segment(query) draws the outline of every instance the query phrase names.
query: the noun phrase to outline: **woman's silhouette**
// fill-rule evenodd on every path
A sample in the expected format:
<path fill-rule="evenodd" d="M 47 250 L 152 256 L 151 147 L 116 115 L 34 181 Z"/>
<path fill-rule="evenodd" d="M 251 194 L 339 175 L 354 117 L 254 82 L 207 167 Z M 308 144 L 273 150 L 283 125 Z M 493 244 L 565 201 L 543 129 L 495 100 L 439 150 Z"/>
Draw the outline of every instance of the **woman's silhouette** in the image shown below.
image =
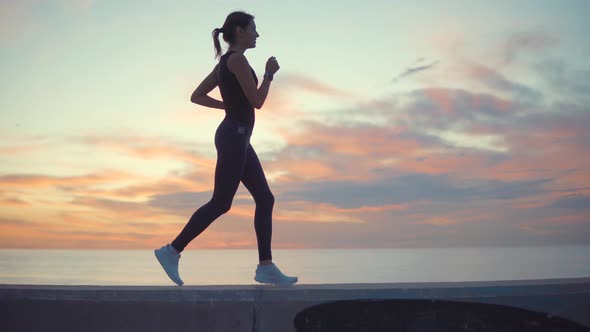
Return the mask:
<path fill-rule="evenodd" d="M 201 233 L 216 219 L 230 209 L 234 196 L 241 181 L 254 198 L 256 206 L 254 222 L 258 246 L 259 260 L 254 279 L 261 283 L 288 285 L 297 283 L 297 277 L 287 277 L 273 264 L 271 252 L 272 214 L 274 198 L 257 155 L 249 142 L 255 122 L 255 108 L 260 109 L 265 102 L 273 76 L 280 69 L 276 57 L 270 57 L 267 62 L 263 81 L 259 88 L 255 72 L 250 66 L 244 54 L 247 49 L 256 47 L 257 33 L 253 15 L 242 12 L 234 12 L 228 15 L 222 28 L 213 29 L 214 48 L 219 62 L 192 94 L 191 101 L 207 107 L 224 109 L 227 114 L 215 132 L 215 144 L 217 152 L 217 162 L 215 170 L 214 190 L 211 200 L 196 211 L 173 242 L 155 250 L 155 255 L 169 277 L 179 286 L 183 284 L 178 271 L 179 255 L 191 241 Z M 218 85 L 223 101 L 216 100 L 207 95 Z M 220 33 L 229 45 L 227 52 L 221 56 Z"/>

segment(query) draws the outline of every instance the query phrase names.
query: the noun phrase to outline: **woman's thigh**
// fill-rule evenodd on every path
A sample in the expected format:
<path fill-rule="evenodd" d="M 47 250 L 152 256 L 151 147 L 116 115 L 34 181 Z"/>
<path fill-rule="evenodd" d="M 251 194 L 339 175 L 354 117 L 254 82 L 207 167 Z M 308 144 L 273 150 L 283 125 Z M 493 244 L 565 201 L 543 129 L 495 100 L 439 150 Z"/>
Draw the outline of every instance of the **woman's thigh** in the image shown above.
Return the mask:
<path fill-rule="evenodd" d="M 257 155 L 253 147 L 249 145 L 246 158 L 245 166 L 242 178 L 242 182 L 251 194 L 255 200 L 266 197 L 271 193 L 264 171 Z"/>
<path fill-rule="evenodd" d="M 224 121 L 220 125 L 216 132 L 215 139 L 215 143 L 217 151 L 217 160 L 215 172 L 215 181 L 213 198 L 231 200 L 236 192 L 243 175 L 246 166 L 249 141 L 249 135 L 233 122 Z"/>

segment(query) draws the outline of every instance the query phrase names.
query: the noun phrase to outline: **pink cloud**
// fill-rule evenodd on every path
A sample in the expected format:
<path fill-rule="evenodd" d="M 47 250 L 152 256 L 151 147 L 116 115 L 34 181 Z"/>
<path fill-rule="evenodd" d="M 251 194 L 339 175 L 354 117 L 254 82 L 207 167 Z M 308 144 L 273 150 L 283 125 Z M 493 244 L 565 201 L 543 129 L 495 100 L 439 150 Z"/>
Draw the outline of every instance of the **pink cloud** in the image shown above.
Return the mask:
<path fill-rule="evenodd" d="M 51 1 L 29 0 L 4 0 L 0 2 L 0 46 L 7 47 L 11 47 L 28 38 L 34 34 L 42 31 L 46 28 L 40 20 L 36 19 L 33 13 L 33 8 L 40 5 L 47 6 L 59 6 L 65 9 L 72 9 L 79 13 L 85 12 L 90 9 L 94 2 L 93 0 L 63 0 Z"/>
<path fill-rule="evenodd" d="M 517 57 L 519 53 L 530 52 L 537 52 L 545 50 L 555 46 L 558 44 L 559 40 L 555 35 L 540 31 L 535 31 L 529 32 L 516 33 L 509 37 L 504 46 L 504 60 L 505 64 L 510 64 Z"/>
<path fill-rule="evenodd" d="M 40 28 L 37 22 L 35 22 L 29 13 L 31 1 L 13 0 L 4 0 L 0 2 L 0 46 L 7 47 L 13 46 L 18 42 L 26 38 L 35 32 Z"/>
<path fill-rule="evenodd" d="M 63 5 L 81 11 L 86 11 L 90 9 L 96 1 L 92 0 L 60 0 Z"/>
<path fill-rule="evenodd" d="M 281 76 L 280 81 L 276 82 L 285 88 L 285 89 L 298 88 L 313 94 L 352 100 L 358 99 L 357 95 L 353 93 L 336 87 L 318 80 L 309 76 L 295 73 L 289 73 Z"/>

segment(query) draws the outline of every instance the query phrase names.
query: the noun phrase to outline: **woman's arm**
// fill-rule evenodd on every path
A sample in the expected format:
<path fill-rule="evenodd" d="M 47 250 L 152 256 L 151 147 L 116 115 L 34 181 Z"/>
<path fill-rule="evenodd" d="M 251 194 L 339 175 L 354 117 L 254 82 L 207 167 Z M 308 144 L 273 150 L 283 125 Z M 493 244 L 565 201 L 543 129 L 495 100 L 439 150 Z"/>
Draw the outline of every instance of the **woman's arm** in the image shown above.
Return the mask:
<path fill-rule="evenodd" d="M 218 65 L 216 65 L 212 72 L 206 77 L 196 89 L 191 96 L 191 102 L 198 104 L 203 106 L 212 108 L 225 109 L 224 101 L 217 100 L 209 96 L 208 97 L 208 93 L 214 89 L 218 84 L 216 76 Z"/>
<path fill-rule="evenodd" d="M 257 88 L 251 70 L 251 68 L 245 56 L 240 53 L 231 54 L 227 63 L 228 68 L 236 77 L 244 93 L 251 105 L 257 109 L 260 109 L 263 105 L 267 97 L 269 90 L 271 81 L 265 77 L 259 88 Z"/>

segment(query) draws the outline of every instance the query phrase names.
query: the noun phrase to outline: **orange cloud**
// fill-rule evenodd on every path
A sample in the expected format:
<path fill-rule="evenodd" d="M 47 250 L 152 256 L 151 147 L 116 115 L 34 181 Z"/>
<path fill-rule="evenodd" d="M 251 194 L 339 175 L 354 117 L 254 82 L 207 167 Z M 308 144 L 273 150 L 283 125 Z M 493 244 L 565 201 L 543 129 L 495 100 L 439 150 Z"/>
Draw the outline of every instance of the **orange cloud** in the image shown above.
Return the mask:
<path fill-rule="evenodd" d="M 20 206 L 24 206 L 29 205 L 29 202 L 19 198 L 4 198 L 0 199 L 0 206 L 11 206 L 15 207 Z"/>
<path fill-rule="evenodd" d="M 19 138 L 3 137 L 2 139 L 6 142 L 10 142 L 11 146 L 0 146 L 0 154 L 14 157 L 20 155 L 30 154 L 34 152 L 43 151 L 46 147 L 46 143 L 41 139 L 27 138 L 34 142 L 28 143 L 22 143 L 23 138 Z"/>
<path fill-rule="evenodd" d="M 273 218 L 278 221 L 288 222 L 329 223 L 367 223 L 359 215 L 336 207 L 330 204 L 293 201 L 281 204 L 279 209 L 274 213 Z"/>
<path fill-rule="evenodd" d="M 113 151 L 120 151 L 128 155 L 135 156 L 142 159 L 157 159 L 159 158 L 185 161 L 193 165 L 197 165 L 208 168 L 214 167 L 215 161 L 210 158 L 202 157 L 197 153 L 186 148 L 181 147 L 168 142 L 164 139 L 159 137 L 135 136 L 119 137 L 92 136 L 86 136 L 81 140 L 86 144 L 96 146 L 105 147 Z"/>
<path fill-rule="evenodd" d="M 282 86 L 288 90 L 291 88 L 298 88 L 316 95 L 321 95 L 329 97 L 335 97 L 340 99 L 355 100 L 360 98 L 356 94 L 340 89 L 315 79 L 309 76 L 296 73 L 286 73 L 281 75 L 278 81 Z"/>
<path fill-rule="evenodd" d="M 453 225 L 458 223 L 458 221 L 448 216 L 437 216 L 429 218 L 428 218 L 419 222 L 419 223 L 437 226 L 446 226 Z"/>
<path fill-rule="evenodd" d="M 114 170 L 106 170 L 82 176 L 60 176 L 38 175 L 6 175 L 0 176 L 0 185 L 4 188 L 22 188 L 72 186 L 84 186 L 96 184 L 102 184 L 112 182 L 118 182 L 131 179 L 140 179 L 142 178 L 132 173 Z"/>

